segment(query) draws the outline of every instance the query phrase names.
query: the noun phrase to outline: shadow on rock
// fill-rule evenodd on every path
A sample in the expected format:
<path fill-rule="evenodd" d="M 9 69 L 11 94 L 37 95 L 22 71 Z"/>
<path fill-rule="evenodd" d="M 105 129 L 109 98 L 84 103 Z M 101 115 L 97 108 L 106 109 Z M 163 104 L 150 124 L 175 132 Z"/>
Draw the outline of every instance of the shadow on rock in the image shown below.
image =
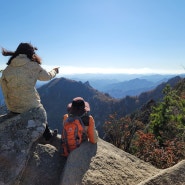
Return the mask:
<path fill-rule="evenodd" d="M 93 144 L 88 142 L 84 142 L 86 143 L 82 143 L 80 147 L 71 152 L 67 160 L 63 173 L 61 177 L 61 181 L 60 185 L 68 185 L 81 184 L 82 180 L 83 177 L 88 170 L 92 159 L 96 154 L 97 152 L 97 144 Z"/>
<path fill-rule="evenodd" d="M 60 176 L 65 164 L 66 160 L 65 158 L 61 156 L 58 150 L 53 146 L 49 144 L 44 144 L 46 145 L 40 144 L 36 144 L 32 149 L 30 159 L 22 177 L 21 181 L 19 185 L 23 185 L 27 184 L 32 185 L 58 185 L 60 181 Z"/>

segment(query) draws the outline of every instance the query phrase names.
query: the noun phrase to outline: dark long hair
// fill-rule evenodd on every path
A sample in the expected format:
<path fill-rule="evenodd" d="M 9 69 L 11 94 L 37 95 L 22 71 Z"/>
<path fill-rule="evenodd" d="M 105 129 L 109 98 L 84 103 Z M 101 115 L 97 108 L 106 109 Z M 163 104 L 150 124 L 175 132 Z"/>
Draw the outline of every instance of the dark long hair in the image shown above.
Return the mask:
<path fill-rule="evenodd" d="M 35 50 L 37 50 L 37 48 L 32 46 L 30 43 L 20 43 L 15 52 L 11 52 L 7 51 L 8 52 L 4 55 L 7 56 L 11 56 L 7 63 L 7 65 L 10 65 L 11 61 L 20 54 L 24 54 L 28 56 L 27 57 L 31 60 L 40 64 L 41 64 L 41 58 L 37 55 L 35 54 Z"/>

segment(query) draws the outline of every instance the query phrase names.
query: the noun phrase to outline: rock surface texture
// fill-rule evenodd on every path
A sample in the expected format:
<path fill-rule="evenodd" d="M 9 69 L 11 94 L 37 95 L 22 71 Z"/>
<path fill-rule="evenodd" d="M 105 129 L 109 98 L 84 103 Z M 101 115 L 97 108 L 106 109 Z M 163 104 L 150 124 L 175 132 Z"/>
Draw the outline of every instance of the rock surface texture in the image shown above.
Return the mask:
<path fill-rule="evenodd" d="M 81 146 L 72 152 L 67 159 L 61 156 L 60 145 L 60 134 L 50 142 L 46 142 L 42 137 L 45 127 L 44 119 L 36 112 L 32 113 L 28 112 L 8 119 L 3 119 L 0 116 L 0 185 L 119 185 L 167 185 L 185 185 L 185 161 L 181 161 L 176 165 L 170 168 L 163 170 L 158 169 L 151 165 L 131 155 L 100 139 L 97 144 L 92 144 L 88 142 L 83 143 Z"/>
<path fill-rule="evenodd" d="M 82 184 L 86 185 L 90 184 L 103 185 L 101 184 L 118 185 L 135 185 L 144 180 L 160 172 L 160 170 L 156 169 L 151 165 L 142 161 L 135 157 L 127 153 L 104 141 L 100 139 L 99 140 L 96 146 L 92 144 L 87 142 L 82 144 L 80 148 L 77 149 L 73 152 L 69 156 L 65 166 L 61 184 L 59 185 L 67 185 Z"/>
<path fill-rule="evenodd" d="M 0 121 L 1 119 L 0 126 L 0 185 L 7 184 L 16 184 L 19 180 L 26 166 L 27 162 L 29 158 L 29 155 L 32 144 L 41 136 L 45 129 L 45 123 L 42 122 L 43 118 L 42 116 L 39 116 L 39 113 L 31 112 L 26 112 L 28 113 L 20 114 L 18 115 L 9 119 L 3 120 L 1 116 Z M 32 118 L 35 117 L 35 119 Z"/>
<path fill-rule="evenodd" d="M 170 168 L 163 170 L 159 173 L 153 177 L 139 184 L 140 185 L 166 185 L 185 185 L 185 159 L 174 166 Z"/>

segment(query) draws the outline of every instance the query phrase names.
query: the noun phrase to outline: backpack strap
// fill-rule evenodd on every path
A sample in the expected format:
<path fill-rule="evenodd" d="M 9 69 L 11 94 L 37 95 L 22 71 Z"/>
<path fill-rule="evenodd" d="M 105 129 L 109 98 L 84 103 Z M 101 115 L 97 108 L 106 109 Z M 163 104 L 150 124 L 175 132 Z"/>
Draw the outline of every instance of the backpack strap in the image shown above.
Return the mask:
<path fill-rule="evenodd" d="M 85 125 L 83 119 L 82 121 L 83 115 L 81 116 L 75 116 L 72 118 L 75 119 L 73 120 L 78 119 L 83 128 L 82 138 L 82 142 L 87 141 L 88 140 L 87 133 L 85 126 L 88 126 L 86 125 Z"/>
<path fill-rule="evenodd" d="M 67 122 L 72 122 L 77 119 L 79 120 L 81 125 L 82 125 L 82 126 L 85 131 L 85 126 L 83 120 L 82 119 L 83 115 L 81 116 L 77 116 L 69 115 L 69 117 L 65 120 L 64 125 L 66 121 Z"/>
<path fill-rule="evenodd" d="M 68 154 L 70 152 L 67 138 L 67 134 L 66 130 L 63 130 L 64 137 L 63 140 L 63 144 L 64 142 L 67 149 Z"/>

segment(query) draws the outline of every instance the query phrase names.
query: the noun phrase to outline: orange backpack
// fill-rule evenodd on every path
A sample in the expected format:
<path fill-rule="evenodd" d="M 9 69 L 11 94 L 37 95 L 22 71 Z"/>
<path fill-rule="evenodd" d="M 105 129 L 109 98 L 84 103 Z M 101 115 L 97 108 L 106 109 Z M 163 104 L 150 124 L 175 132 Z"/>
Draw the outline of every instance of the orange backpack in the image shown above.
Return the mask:
<path fill-rule="evenodd" d="M 68 117 L 64 122 L 61 138 L 62 140 L 63 156 L 68 156 L 69 153 L 73 150 L 80 146 L 81 142 L 87 139 L 87 136 L 83 122 L 80 117 L 76 116 L 74 117 Z"/>

